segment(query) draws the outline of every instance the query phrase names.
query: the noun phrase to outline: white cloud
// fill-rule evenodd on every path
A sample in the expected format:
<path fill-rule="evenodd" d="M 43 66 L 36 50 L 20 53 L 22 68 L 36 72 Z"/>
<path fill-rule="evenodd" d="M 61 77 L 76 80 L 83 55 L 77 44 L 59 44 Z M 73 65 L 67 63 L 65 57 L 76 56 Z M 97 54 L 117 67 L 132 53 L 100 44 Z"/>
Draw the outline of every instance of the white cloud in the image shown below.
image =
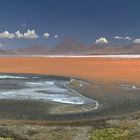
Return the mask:
<path fill-rule="evenodd" d="M 0 47 L 3 47 L 5 45 L 2 43 L 0 43 Z"/>
<path fill-rule="evenodd" d="M 27 25 L 28 24 L 24 23 L 20 25 L 23 27 Z"/>
<path fill-rule="evenodd" d="M 133 40 L 133 43 L 140 44 L 140 38 Z"/>
<path fill-rule="evenodd" d="M 15 36 L 17 39 L 24 38 L 24 36 L 21 32 L 20 34 L 20 31 L 16 31 L 15 34 Z"/>
<path fill-rule="evenodd" d="M 128 36 L 126 37 L 116 36 L 112 38 L 117 39 L 128 40 L 132 40 L 132 38 Z"/>
<path fill-rule="evenodd" d="M 54 35 L 55 40 L 56 39 L 60 37 L 58 35 Z"/>
<path fill-rule="evenodd" d="M 95 41 L 95 44 L 104 44 L 108 43 L 108 40 L 104 37 L 102 37 L 98 39 Z"/>
<path fill-rule="evenodd" d="M 15 34 L 11 33 L 7 32 L 9 31 L 5 31 L 1 33 L 0 34 L 0 38 L 4 38 L 11 39 L 15 38 Z"/>
<path fill-rule="evenodd" d="M 0 38 L 4 38 L 11 39 L 15 38 L 18 39 L 22 38 L 31 39 L 35 39 L 40 37 L 35 33 L 35 30 L 27 30 L 27 32 L 23 33 L 19 32 L 21 31 L 17 31 L 14 33 L 10 33 L 7 31 L 3 31 L 5 32 L 0 33 Z"/>
<path fill-rule="evenodd" d="M 24 33 L 24 38 L 29 39 L 35 39 L 40 37 L 35 33 L 35 30 L 26 30 L 28 31 Z"/>
<path fill-rule="evenodd" d="M 44 33 L 43 37 L 47 38 L 45 39 L 49 38 L 50 34 L 46 32 L 47 33 Z"/>

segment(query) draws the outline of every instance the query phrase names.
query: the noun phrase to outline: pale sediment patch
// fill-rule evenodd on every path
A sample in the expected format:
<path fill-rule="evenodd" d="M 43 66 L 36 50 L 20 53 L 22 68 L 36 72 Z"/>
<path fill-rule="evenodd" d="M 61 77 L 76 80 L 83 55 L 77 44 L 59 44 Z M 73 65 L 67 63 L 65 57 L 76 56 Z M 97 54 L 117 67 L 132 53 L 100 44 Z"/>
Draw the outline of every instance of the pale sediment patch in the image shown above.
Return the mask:
<path fill-rule="evenodd" d="M 131 54 L 129 55 L 125 54 L 127 55 L 123 54 L 124 55 L 121 54 L 119 55 L 0 55 L 0 57 L 9 58 L 7 57 L 11 58 L 10 57 L 14 58 L 19 57 L 41 57 L 56 58 L 140 58 L 140 56 L 138 53 L 137 55 Z"/>
<path fill-rule="evenodd" d="M 140 55 L 29 55 L 29 57 L 43 57 L 58 58 L 140 58 Z"/>
<path fill-rule="evenodd" d="M 120 85 L 121 88 L 128 90 L 139 90 L 140 88 L 134 85 L 124 84 Z"/>
<path fill-rule="evenodd" d="M 26 79 L 27 77 L 20 76 L 8 75 L 2 75 L 1 73 L 0 78 L 1 79 Z"/>
<path fill-rule="evenodd" d="M 75 79 L 71 79 L 70 82 L 64 84 L 67 89 L 68 89 L 77 95 L 83 97 L 88 100 L 95 103 L 94 109 L 96 109 L 100 106 L 99 105 L 98 101 L 91 99 L 87 97 L 85 97 L 75 90 L 70 87 L 69 84 L 73 83 L 78 81 L 79 83 L 80 88 L 82 88 L 86 85 L 89 84 L 85 81 Z M 76 86 L 77 86 L 77 85 L 76 84 Z M 92 108 L 92 110 L 93 110 L 93 109 Z"/>

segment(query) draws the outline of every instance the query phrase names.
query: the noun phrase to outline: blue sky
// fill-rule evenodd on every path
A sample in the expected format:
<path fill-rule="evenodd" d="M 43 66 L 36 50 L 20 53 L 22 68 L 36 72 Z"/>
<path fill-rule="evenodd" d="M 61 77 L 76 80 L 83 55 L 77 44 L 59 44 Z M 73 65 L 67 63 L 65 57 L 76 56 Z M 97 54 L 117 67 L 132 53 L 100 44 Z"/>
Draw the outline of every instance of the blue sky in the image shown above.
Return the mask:
<path fill-rule="evenodd" d="M 0 0 L 0 45 L 11 48 L 20 47 L 18 48 L 29 46 L 35 44 L 43 44 L 47 46 L 53 46 L 57 44 L 66 38 L 74 38 L 80 41 L 85 44 L 90 45 L 95 43 L 104 43 L 105 39 L 109 44 L 128 44 L 134 41 L 140 42 L 140 10 L 139 6 L 140 4 L 140 0 Z M 4 31 L 8 31 L 9 34 L 15 34 L 16 31 L 20 31 L 20 36 L 18 39 L 17 36 L 9 39 L 6 35 Z M 35 30 L 36 37 L 30 38 L 30 31 Z M 44 33 L 48 33 L 47 38 L 43 37 Z M 26 30 L 29 30 L 29 37 Z M 26 37 L 23 35 L 27 35 Z"/>

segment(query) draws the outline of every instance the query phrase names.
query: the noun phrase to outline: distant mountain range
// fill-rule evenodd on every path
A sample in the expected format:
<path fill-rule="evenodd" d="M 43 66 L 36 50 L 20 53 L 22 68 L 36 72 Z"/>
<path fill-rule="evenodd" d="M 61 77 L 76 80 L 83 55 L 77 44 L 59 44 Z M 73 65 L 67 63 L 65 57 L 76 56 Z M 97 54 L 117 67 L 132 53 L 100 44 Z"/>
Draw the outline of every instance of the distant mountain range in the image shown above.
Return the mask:
<path fill-rule="evenodd" d="M 99 54 L 97 55 L 106 54 L 140 54 L 140 44 L 133 44 L 125 46 L 118 47 L 105 45 L 94 45 L 90 47 L 87 47 L 81 43 L 73 39 L 67 39 L 63 41 L 63 42 L 52 48 L 41 45 L 36 45 L 20 49 L 8 50 L 3 50 L 1 47 L 0 51 L 0 55 L 92 55 Z"/>
<path fill-rule="evenodd" d="M 61 43 L 55 47 L 51 49 L 51 50 L 47 53 L 52 54 L 58 55 L 57 54 L 61 55 L 65 54 L 69 55 L 80 54 L 84 53 L 87 49 L 88 48 L 84 46 L 86 45 L 82 45 L 84 44 L 78 42 L 78 41 L 71 39 L 67 39 L 65 40 Z"/>
<path fill-rule="evenodd" d="M 49 48 L 42 45 L 34 45 L 36 46 L 32 46 L 20 49 L 13 50 L 14 53 L 20 55 L 20 54 L 23 55 L 44 55 L 48 53 L 49 49 Z"/>

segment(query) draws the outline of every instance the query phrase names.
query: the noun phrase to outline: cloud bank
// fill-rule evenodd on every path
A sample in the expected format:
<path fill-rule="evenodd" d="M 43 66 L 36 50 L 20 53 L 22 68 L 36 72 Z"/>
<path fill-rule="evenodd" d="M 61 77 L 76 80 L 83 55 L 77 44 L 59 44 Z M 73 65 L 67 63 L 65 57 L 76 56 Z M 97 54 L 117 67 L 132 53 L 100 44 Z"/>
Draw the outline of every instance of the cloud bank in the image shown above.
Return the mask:
<path fill-rule="evenodd" d="M 21 31 L 17 31 L 14 33 L 10 33 L 7 31 L 3 31 L 5 32 L 0 33 L 0 38 L 11 39 L 15 39 L 13 38 L 18 39 L 22 38 L 29 39 L 35 39 L 40 37 L 35 33 L 35 30 L 27 30 L 27 32 L 23 33 L 19 32 Z"/>
<path fill-rule="evenodd" d="M 15 34 L 11 33 L 7 32 L 9 31 L 5 31 L 1 33 L 0 34 L 0 38 L 4 38 L 11 39 L 15 38 Z"/>
<path fill-rule="evenodd" d="M 29 39 L 35 39 L 40 37 L 35 33 L 35 30 L 26 30 L 28 31 L 24 33 L 24 38 Z"/>

